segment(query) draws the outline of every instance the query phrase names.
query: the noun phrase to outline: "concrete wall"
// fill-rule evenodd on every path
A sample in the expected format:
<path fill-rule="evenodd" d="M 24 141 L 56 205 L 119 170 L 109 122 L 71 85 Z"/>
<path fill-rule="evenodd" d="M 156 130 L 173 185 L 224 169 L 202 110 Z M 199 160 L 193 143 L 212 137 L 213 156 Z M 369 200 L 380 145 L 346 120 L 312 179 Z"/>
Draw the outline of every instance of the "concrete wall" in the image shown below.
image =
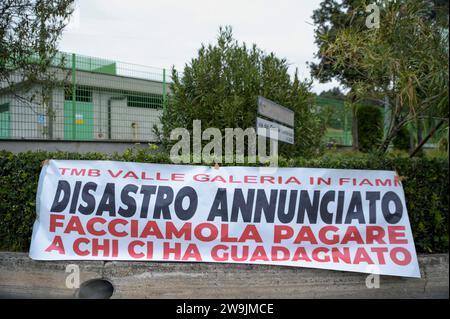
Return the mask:
<path fill-rule="evenodd" d="M 275 266 L 198 263 L 117 262 L 87 261 L 79 262 L 81 281 L 97 278 L 106 278 L 116 287 L 112 298 L 449 298 L 449 254 L 437 254 L 435 255 L 420 255 L 419 260 L 422 278 L 418 279 L 385 276 L 381 276 L 379 288 L 368 289 L 365 283 L 368 274 L 313 269 Z M 66 266 L 71 262 L 53 262 L 33 261 L 24 253 L 16 253 L 0 252 L 0 298 L 72 298 L 77 290 L 66 288 Z"/>
<path fill-rule="evenodd" d="M 82 142 L 72 141 L 60 141 L 38 140 L 22 140 L 7 139 L 3 140 L 0 140 L 0 150 L 6 150 L 14 153 L 18 153 L 28 151 L 48 151 L 52 152 L 55 151 L 74 152 L 79 153 L 96 152 L 108 154 L 121 153 L 128 149 L 148 149 L 148 143 L 133 143 L 126 141 L 86 141 Z"/>

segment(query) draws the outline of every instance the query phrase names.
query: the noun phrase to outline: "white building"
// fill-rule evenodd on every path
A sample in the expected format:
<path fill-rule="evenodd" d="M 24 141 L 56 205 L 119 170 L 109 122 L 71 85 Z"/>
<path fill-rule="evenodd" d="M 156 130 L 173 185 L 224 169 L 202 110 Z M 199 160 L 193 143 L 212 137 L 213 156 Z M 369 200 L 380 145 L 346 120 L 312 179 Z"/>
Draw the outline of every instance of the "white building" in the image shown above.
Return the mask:
<path fill-rule="evenodd" d="M 0 139 L 92 140 L 143 141 L 156 141 L 152 127 L 159 125 L 165 97 L 169 89 L 165 79 L 165 71 L 83 56 L 61 54 L 67 59 L 62 66 L 51 70 L 59 84 L 51 89 L 51 93 L 42 93 L 43 83 L 34 83 L 25 93 L 20 90 L 20 80 L 15 81 L 14 89 L 5 94 L 0 94 Z M 11 88 L 11 84 L 1 83 L 0 92 L 7 88 Z"/>

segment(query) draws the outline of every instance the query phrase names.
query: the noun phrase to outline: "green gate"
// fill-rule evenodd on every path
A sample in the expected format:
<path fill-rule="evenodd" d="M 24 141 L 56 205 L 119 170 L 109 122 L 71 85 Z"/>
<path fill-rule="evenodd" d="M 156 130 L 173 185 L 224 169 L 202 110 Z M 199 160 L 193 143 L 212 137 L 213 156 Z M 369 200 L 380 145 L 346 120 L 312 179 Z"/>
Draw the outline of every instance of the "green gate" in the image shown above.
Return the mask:
<path fill-rule="evenodd" d="M 72 101 L 64 101 L 64 139 L 71 140 L 92 140 L 94 136 L 93 127 L 93 104 L 89 102 L 75 102 L 75 110 L 72 109 L 73 103 Z"/>
<path fill-rule="evenodd" d="M 5 103 L 0 105 L 0 138 L 9 138 L 10 136 L 10 118 L 9 103 Z"/>

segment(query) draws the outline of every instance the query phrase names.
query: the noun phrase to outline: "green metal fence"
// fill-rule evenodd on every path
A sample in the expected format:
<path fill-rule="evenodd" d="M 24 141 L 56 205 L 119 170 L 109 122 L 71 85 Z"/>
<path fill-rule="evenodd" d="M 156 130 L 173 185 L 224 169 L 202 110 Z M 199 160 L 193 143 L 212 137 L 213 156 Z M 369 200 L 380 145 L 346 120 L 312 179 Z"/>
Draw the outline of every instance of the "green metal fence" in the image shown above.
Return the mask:
<path fill-rule="evenodd" d="M 165 69 L 139 65 L 75 54 L 61 52 L 56 55 L 50 72 L 54 80 L 50 84 L 46 81 L 38 80 L 23 87 L 19 73 L 6 83 L 0 83 L 0 139 L 21 139 L 70 140 L 83 141 L 96 140 L 137 142 L 151 142 L 157 141 L 154 131 L 154 126 L 160 126 L 160 117 L 170 91 L 170 79 Z M 352 146 L 352 112 L 343 100 L 318 96 L 315 100 L 315 106 L 326 125 L 325 141 L 333 145 Z M 429 143 L 437 144 L 440 138 L 448 133 L 444 133 L 438 132 Z M 432 126 L 424 124 L 424 137 Z"/>
<path fill-rule="evenodd" d="M 325 138 L 325 142 L 331 145 L 344 146 L 352 146 L 352 111 L 349 105 L 346 105 L 344 100 L 319 96 L 315 97 L 315 107 L 326 126 Z M 438 147 L 446 136 L 448 136 L 448 126 L 442 126 L 429 140 L 425 147 L 430 148 Z M 422 138 L 428 135 L 431 130 L 435 127 L 439 120 L 440 119 L 422 119 L 420 121 L 422 132 Z M 409 132 L 410 138 L 412 138 L 414 144 L 418 144 L 417 137 L 417 122 L 410 122 L 406 127 Z M 387 130 L 386 121 L 389 121 L 389 113 L 382 112 L 385 124 L 384 130 Z"/>
<path fill-rule="evenodd" d="M 343 100 L 328 98 L 319 96 L 315 98 L 316 108 L 322 119 L 326 123 L 325 142 L 334 145 L 351 146 L 352 144 L 352 135 L 351 131 L 352 119 L 352 113 L 345 104 Z"/>
<path fill-rule="evenodd" d="M 48 82 L 38 80 L 23 87 L 19 73 L 7 83 L 2 83 L 0 87 L 0 138 L 19 139 L 88 140 L 155 141 L 154 126 L 160 123 L 159 118 L 170 90 L 169 86 L 170 80 L 166 75 L 166 70 L 157 68 L 68 53 L 58 53 L 55 58 L 50 72 L 54 81 Z"/>

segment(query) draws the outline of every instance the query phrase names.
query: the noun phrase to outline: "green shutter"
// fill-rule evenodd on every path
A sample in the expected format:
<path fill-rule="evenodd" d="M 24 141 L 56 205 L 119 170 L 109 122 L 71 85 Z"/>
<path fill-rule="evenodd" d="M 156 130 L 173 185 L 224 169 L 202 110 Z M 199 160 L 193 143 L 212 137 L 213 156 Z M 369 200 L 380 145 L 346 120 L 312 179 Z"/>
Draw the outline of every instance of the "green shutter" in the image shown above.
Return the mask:
<path fill-rule="evenodd" d="M 5 104 L 0 105 L 0 138 L 9 138 L 10 136 L 10 116 L 9 103 L 5 103 Z"/>
<path fill-rule="evenodd" d="M 72 101 L 64 101 L 64 138 L 67 140 L 75 139 L 76 140 L 92 140 L 94 136 L 93 129 L 93 125 L 94 121 L 93 116 L 93 104 L 88 102 L 76 102 L 75 107 L 75 112 L 72 112 Z M 72 117 L 75 116 L 75 119 Z"/>

